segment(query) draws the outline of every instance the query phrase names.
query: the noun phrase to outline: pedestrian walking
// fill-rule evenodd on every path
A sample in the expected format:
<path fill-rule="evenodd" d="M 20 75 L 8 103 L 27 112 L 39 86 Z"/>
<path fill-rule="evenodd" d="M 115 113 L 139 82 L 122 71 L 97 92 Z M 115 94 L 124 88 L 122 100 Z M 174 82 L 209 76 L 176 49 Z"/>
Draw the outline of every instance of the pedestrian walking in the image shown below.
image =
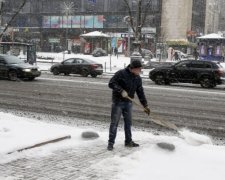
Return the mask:
<path fill-rule="evenodd" d="M 177 51 L 175 51 L 174 56 L 175 61 L 181 60 Z"/>
<path fill-rule="evenodd" d="M 196 61 L 197 59 L 198 61 L 199 54 L 196 48 L 195 47 L 193 54 L 193 55 Z"/>
<path fill-rule="evenodd" d="M 116 46 L 114 49 L 114 55 L 117 56 L 118 59 L 118 48 Z"/>
<path fill-rule="evenodd" d="M 109 130 L 108 150 L 113 150 L 113 146 L 115 142 L 117 131 L 118 124 L 122 114 L 124 119 L 125 142 L 125 146 L 130 147 L 138 147 L 139 145 L 132 140 L 132 134 L 131 130 L 132 120 L 132 102 L 126 97 L 134 98 L 135 92 L 144 108 L 145 112 L 149 115 L 150 115 L 150 110 L 145 96 L 144 91 L 142 84 L 142 80 L 140 76 L 140 74 L 142 66 L 141 62 L 138 60 L 134 60 L 133 62 L 124 69 L 120 70 L 111 78 L 109 82 L 109 86 L 112 90 L 112 101 L 111 118 L 111 122 Z"/>

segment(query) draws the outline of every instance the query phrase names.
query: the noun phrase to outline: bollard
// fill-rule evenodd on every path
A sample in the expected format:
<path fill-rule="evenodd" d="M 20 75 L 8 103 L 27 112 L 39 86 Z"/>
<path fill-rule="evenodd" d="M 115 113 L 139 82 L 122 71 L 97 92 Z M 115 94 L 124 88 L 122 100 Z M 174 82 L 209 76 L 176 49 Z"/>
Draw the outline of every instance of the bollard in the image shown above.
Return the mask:
<path fill-rule="evenodd" d="M 106 71 L 106 61 L 105 63 L 105 73 Z"/>

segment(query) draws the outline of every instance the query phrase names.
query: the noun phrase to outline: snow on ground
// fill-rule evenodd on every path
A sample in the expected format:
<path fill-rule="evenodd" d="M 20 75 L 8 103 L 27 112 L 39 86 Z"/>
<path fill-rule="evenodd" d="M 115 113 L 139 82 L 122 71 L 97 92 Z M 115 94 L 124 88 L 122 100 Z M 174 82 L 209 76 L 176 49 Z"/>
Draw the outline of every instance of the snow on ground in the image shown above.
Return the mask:
<path fill-rule="evenodd" d="M 210 145 L 192 146 L 186 143 L 183 139 L 173 136 L 164 136 L 160 135 L 156 136 L 148 132 L 134 131 L 133 136 L 136 141 L 141 144 L 141 147 L 125 156 L 121 156 L 115 152 L 123 146 L 124 133 L 121 130 L 118 134 L 114 151 L 112 152 L 112 156 L 103 158 L 103 160 L 90 167 L 98 171 L 95 172 L 110 172 L 116 173 L 116 179 L 125 180 L 135 180 L 139 179 L 144 180 L 182 180 L 210 180 L 214 179 L 219 180 L 223 180 L 225 176 L 224 165 L 225 167 L 225 146 L 220 146 Z M 101 136 L 97 140 L 85 141 L 81 138 L 81 132 L 88 130 L 80 128 L 40 122 L 36 120 L 28 118 L 20 117 L 10 114 L 0 112 L 0 142 L 1 146 L 0 153 L 0 165 L 20 158 L 30 158 L 34 157 L 39 158 L 49 155 L 55 151 L 69 148 L 86 146 L 92 149 L 98 144 L 103 144 L 107 145 L 108 134 L 108 130 L 102 130 L 99 132 L 94 129 L 91 130 L 97 132 Z M 7 152 L 14 151 L 23 147 L 32 145 L 65 135 L 71 135 L 71 139 L 52 144 L 47 145 L 18 153 L 7 154 Z M 175 151 L 171 152 L 160 148 L 155 145 L 159 142 L 166 142 L 174 144 L 176 148 Z"/>
<path fill-rule="evenodd" d="M 63 56 L 63 53 L 48 53 L 38 52 L 37 55 L 39 57 L 45 57 L 54 58 L 54 60 L 46 60 L 38 59 L 37 61 L 48 62 L 45 68 L 44 65 L 45 64 L 47 63 L 42 63 L 38 62 L 38 66 L 42 69 L 44 70 L 49 70 L 50 66 L 55 63 L 64 61 L 62 60 L 70 58 L 75 57 L 87 58 L 93 60 L 98 63 L 101 63 L 103 66 L 104 72 L 105 70 L 108 72 L 116 72 L 116 71 L 125 67 L 130 63 L 130 58 L 122 55 L 119 55 L 118 58 L 115 56 L 110 56 L 95 57 L 91 55 L 77 54 L 64 54 Z M 111 70 L 110 67 L 110 63 L 111 65 Z M 63 57 L 64 55 L 64 59 Z M 47 66 L 47 69 L 46 68 Z"/>
<path fill-rule="evenodd" d="M 51 66 L 55 63 L 61 62 L 64 60 L 62 59 L 67 59 L 72 57 L 76 57 L 87 58 L 96 61 L 97 63 L 101 63 L 103 66 L 103 71 L 109 73 L 114 73 L 120 69 L 122 69 L 127 66 L 130 62 L 130 57 L 126 57 L 123 55 L 119 55 L 118 57 L 113 55 L 111 57 L 110 55 L 106 56 L 99 57 L 95 57 L 91 55 L 77 54 L 64 54 L 63 56 L 63 53 L 52 53 L 38 52 L 37 55 L 39 57 L 51 58 L 54 60 L 47 60 L 37 59 L 37 64 L 40 68 L 42 70 L 49 71 Z M 144 76 L 148 76 L 150 69 L 142 69 L 142 75 Z M 225 63 L 220 63 L 223 67 L 225 70 Z M 143 63 L 147 63 L 148 62 L 143 59 L 142 58 Z M 155 59 L 151 59 L 151 61 L 158 61 Z M 170 62 L 169 60 L 165 60 L 166 62 Z M 176 61 L 171 61 L 174 62 Z"/>

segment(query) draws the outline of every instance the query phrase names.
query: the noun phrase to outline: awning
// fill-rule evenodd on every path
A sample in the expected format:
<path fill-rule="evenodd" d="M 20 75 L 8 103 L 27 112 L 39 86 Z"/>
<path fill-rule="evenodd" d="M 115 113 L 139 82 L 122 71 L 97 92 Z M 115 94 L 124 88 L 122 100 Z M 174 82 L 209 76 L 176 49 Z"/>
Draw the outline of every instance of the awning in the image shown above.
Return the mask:
<path fill-rule="evenodd" d="M 225 39 L 225 37 L 222 36 L 222 35 L 214 33 L 206 35 L 199 37 L 196 38 L 198 39 Z"/>
<path fill-rule="evenodd" d="M 110 36 L 99 31 L 92 31 L 94 32 L 90 32 L 85 34 L 80 35 L 80 37 L 101 37 L 110 38 Z"/>

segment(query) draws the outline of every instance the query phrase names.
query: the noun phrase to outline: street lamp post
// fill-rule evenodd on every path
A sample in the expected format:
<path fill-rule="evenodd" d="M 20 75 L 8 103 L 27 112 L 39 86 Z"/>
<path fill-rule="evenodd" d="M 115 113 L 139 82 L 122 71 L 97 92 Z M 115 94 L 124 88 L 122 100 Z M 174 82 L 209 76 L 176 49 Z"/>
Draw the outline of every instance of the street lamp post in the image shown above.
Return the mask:
<path fill-rule="evenodd" d="M 65 58 L 65 50 L 68 50 L 68 27 L 69 29 L 68 24 L 69 15 L 73 13 L 75 9 L 75 6 L 73 2 L 68 3 L 64 2 L 63 9 L 63 14 L 67 15 L 66 16 L 66 30 L 65 39 L 65 43 L 63 55 L 63 61 Z"/>
<path fill-rule="evenodd" d="M 128 42 L 127 55 L 130 56 L 130 18 L 132 17 L 128 16 L 126 16 L 125 15 L 124 20 L 127 25 L 128 33 Z"/>
<path fill-rule="evenodd" d="M 68 14 L 69 10 L 67 7 L 66 16 L 67 21 L 66 25 L 66 29 L 65 42 L 65 43 L 66 48 L 64 49 L 68 51 Z"/>
<path fill-rule="evenodd" d="M 128 56 L 130 56 L 130 28 L 128 26 Z"/>
<path fill-rule="evenodd" d="M 0 26 L 2 26 L 2 14 L 3 8 L 5 1 L 6 0 L 0 0 Z"/>

